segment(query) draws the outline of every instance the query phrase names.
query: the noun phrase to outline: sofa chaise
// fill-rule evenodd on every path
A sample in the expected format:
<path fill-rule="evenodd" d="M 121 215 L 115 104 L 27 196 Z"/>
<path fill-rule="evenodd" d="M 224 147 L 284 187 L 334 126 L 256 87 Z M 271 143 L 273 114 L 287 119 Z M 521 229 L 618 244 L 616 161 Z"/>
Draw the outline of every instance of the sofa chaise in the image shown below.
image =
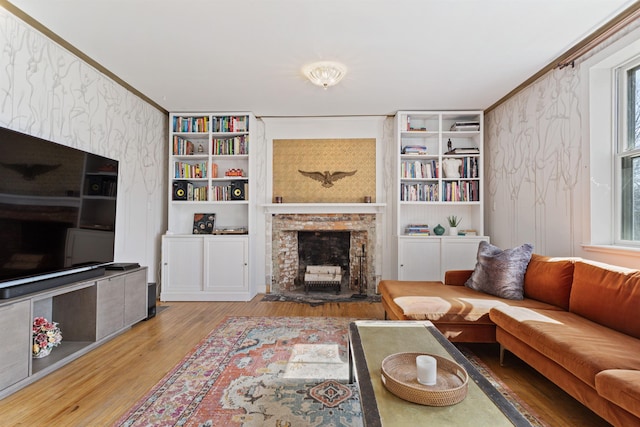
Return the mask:
<path fill-rule="evenodd" d="M 471 270 L 448 271 L 443 282 L 417 282 L 385 280 L 379 286 L 386 317 L 390 319 L 429 320 L 453 342 L 496 342 L 500 344 L 501 363 L 505 349 L 516 355 L 586 406 L 616 426 L 640 425 L 640 271 L 574 258 L 553 258 L 532 254 L 527 264 L 522 283 L 522 299 L 510 299 L 471 289 L 468 284 L 475 272 Z"/>

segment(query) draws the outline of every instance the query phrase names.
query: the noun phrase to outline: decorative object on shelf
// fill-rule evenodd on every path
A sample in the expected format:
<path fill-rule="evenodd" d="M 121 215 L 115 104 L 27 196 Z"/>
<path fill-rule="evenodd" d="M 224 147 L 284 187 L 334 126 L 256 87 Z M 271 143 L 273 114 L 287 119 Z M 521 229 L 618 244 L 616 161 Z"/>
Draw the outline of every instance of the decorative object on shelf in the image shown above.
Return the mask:
<path fill-rule="evenodd" d="M 298 170 L 298 172 L 305 176 L 318 181 L 321 182 L 323 187 L 328 188 L 333 187 L 333 182 L 348 176 L 354 175 L 358 171 L 356 170 L 349 172 L 343 172 L 339 171 L 331 173 L 328 171 L 321 172 L 317 171 L 311 172 L 306 171 Z"/>
<path fill-rule="evenodd" d="M 462 164 L 462 160 L 455 158 L 447 158 L 442 161 L 444 173 L 444 178 L 460 178 L 460 167 Z"/>
<path fill-rule="evenodd" d="M 283 199 L 282 196 L 275 196 L 274 200 L 275 202 L 275 203 L 279 204 L 283 203 Z"/>
<path fill-rule="evenodd" d="M 246 200 L 245 195 L 245 189 L 246 183 L 243 181 L 232 181 L 230 185 L 231 187 L 231 194 L 230 199 L 233 200 Z"/>
<path fill-rule="evenodd" d="M 196 213 L 194 215 L 193 234 L 212 234 L 214 229 L 216 213 Z"/>
<path fill-rule="evenodd" d="M 461 222 L 462 218 L 460 218 L 456 217 L 458 216 L 452 215 L 447 217 L 447 218 L 450 228 L 449 234 L 452 236 L 457 236 L 458 234 L 458 227 Z"/>
<path fill-rule="evenodd" d="M 371 203 L 372 201 L 372 200 L 371 196 L 364 196 L 364 203 Z"/>
<path fill-rule="evenodd" d="M 62 339 L 61 331 L 56 322 L 51 322 L 43 317 L 36 317 L 33 322 L 32 331 L 32 356 L 35 358 L 40 358 L 48 356 L 53 348 L 61 343 Z"/>
<path fill-rule="evenodd" d="M 322 87 L 326 89 L 330 86 L 337 85 L 347 73 L 347 67 L 340 63 L 331 61 L 320 61 L 303 66 L 302 71 L 305 76 L 314 84 Z"/>
<path fill-rule="evenodd" d="M 435 234 L 439 236 L 444 234 L 445 231 L 444 227 L 439 224 L 433 229 L 433 230 Z"/>

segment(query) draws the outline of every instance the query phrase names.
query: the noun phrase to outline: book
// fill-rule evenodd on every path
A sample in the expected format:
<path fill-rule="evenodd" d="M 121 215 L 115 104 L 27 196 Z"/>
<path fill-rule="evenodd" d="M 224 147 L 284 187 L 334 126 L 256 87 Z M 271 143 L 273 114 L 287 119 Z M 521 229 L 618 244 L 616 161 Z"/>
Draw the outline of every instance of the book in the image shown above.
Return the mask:
<path fill-rule="evenodd" d="M 450 131 L 479 131 L 480 129 L 480 125 L 479 121 L 459 121 L 461 122 L 456 122 L 451 126 Z"/>
<path fill-rule="evenodd" d="M 479 149 L 476 147 L 458 147 L 460 148 L 455 148 L 445 153 L 446 155 L 465 154 L 479 154 Z"/>
<path fill-rule="evenodd" d="M 416 154 L 425 155 L 427 154 L 427 150 L 426 146 L 416 145 L 407 145 L 402 148 L 402 154 Z"/>

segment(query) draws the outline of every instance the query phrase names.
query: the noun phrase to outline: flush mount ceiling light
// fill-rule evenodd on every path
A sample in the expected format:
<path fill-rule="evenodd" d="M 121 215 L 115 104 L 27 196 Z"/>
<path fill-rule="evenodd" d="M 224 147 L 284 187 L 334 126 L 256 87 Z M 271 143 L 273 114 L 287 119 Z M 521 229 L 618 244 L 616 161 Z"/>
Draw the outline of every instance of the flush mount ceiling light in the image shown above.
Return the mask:
<path fill-rule="evenodd" d="M 345 76 L 347 69 L 343 64 L 330 61 L 322 61 L 305 65 L 302 69 L 303 74 L 314 84 L 322 87 L 325 89 L 330 86 L 336 85 Z"/>

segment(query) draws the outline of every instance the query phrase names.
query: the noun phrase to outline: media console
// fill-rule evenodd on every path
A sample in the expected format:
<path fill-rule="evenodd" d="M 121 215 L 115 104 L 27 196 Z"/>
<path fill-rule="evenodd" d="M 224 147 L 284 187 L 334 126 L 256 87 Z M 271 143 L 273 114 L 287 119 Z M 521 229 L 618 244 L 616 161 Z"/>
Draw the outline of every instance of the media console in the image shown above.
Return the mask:
<path fill-rule="evenodd" d="M 124 271 L 103 271 L 99 277 L 80 280 L 53 288 L 8 299 L 0 299 L 0 341 L 4 344 L 0 355 L 0 400 L 85 354 L 128 329 L 134 324 L 146 318 L 148 314 L 148 302 L 147 267 L 141 267 Z M 33 359 L 31 355 L 31 330 L 34 317 L 42 316 L 59 324 L 63 338 L 62 343 L 53 349 L 50 355 L 41 359 Z"/>

